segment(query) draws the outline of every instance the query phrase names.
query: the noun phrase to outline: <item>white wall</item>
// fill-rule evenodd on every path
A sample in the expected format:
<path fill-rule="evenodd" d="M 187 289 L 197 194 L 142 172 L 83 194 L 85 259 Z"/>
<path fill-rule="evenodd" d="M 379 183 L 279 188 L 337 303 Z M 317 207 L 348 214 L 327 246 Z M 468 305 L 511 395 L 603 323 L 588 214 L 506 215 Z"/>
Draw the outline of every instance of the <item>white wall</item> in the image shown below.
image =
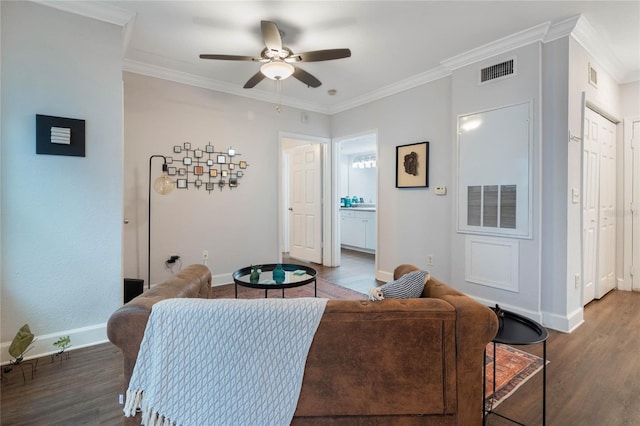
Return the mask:
<path fill-rule="evenodd" d="M 620 87 L 621 105 L 621 110 L 623 118 L 636 117 L 640 116 L 640 80 L 635 82 L 625 84 Z"/>
<path fill-rule="evenodd" d="M 332 122 L 332 135 L 335 140 L 373 129 L 378 130 L 378 145 L 377 162 L 379 187 L 377 195 L 378 247 L 376 254 L 378 265 L 377 278 L 387 280 L 391 279 L 394 268 L 402 263 L 411 263 L 428 270 L 434 275 L 448 282 L 451 274 L 450 236 L 452 196 L 435 196 L 433 188 L 438 185 L 452 186 L 451 158 L 453 142 L 451 129 L 450 78 L 444 78 L 416 88 L 334 115 Z M 396 146 L 423 141 L 430 141 L 429 179 L 430 188 L 395 189 L 396 157 Z M 426 266 L 427 255 L 434 255 L 434 266 Z"/>
<path fill-rule="evenodd" d="M 544 128 L 543 185 L 543 264 L 542 297 L 543 322 L 552 328 L 569 331 L 580 325 L 583 320 L 582 288 L 575 286 L 575 276 L 582 277 L 582 208 L 580 203 L 571 203 L 571 190 L 582 188 L 582 142 L 578 139 L 569 139 L 570 134 L 580 139 L 582 135 L 584 101 L 590 102 L 609 114 L 621 118 L 634 113 L 633 101 L 621 102 L 622 93 L 630 100 L 636 84 L 620 86 L 573 37 L 566 37 L 544 45 L 543 67 Z M 617 275 L 621 276 L 623 231 L 620 222 L 618 234 L 618 260 Z M 588 67 L 590 63 L 598 72 L 598 88 L 588 83 Z M 618 173 L 618 191 L 621 195 L 625 178 L 620 167 Z M 621 147 L 622 127 L 618 125 L 618 142 Z"/>
<path fill-rule="evenodd" d="M 173 156 L 172 147 L 187 142 L 203 149 L 210 141 L 216 151 L 223 151 L 232 146 L 249 165 L 237 188 L 218 190 L 208 193 L 203 189 L 174 190 L 170 195 L 161 196 L 152 191 L 152 216 L 151 283 L 159 282 L 171 275 L 163 264 L 172 253 L 181 256 L 182 266 L 201 262 L 203 249 L 209 252 L 208 264 L 214 277 L 214 285 L 231 283 L 231 272 L 250 264 L 276 262 L 279 258 L 279 132 L 321 137 L 330 136 L 330 117 L 322 114 L 307 112 L 307 120 L 303 124 L 300 110 L 288 107 L 277 113 L 275 105 L 205 89 L 126 72 L 124 76 L 125 111 L 125 141 L 124 210 L 129 222 L 124 231 L 124 269 L 126 277 L 144 279 L 147 285 L 147 245 L 148 171 L 149 157 L 155 154 Z M 162 160 L 155 158 L 152 179 L 160 175 Z"/>
<path fill-rule="evenodd" d="M 568 108 L 568 127 L 571 134 L 581 135 L 584 117 L 583 98 L 589 103 L 596 105 L 604 112 L 621 120 L 622 116 L 620 97 L 620 86 L 572 36 L 569 41 Z M 567 312 L 571 318 L 572 313 L 581 311 L 583 306 L 582 293 L 576 290 L 573 281 L 575 275 L 582 275 L 582 264 L 581 260 L 582 244 L 582 209 L 580 204 L 573 204 L 568 201 L 567 214 L 567 268 L 565 281 L 567 285 Z M 572 188 L 580 188 L 582 184 L 582 144 L 578 142 L 570 142 L 569 147 L 567 170 L 568 181 L 567 192 Z M 621 277 L 622 243 L 622 235 L 620 231 L 617 233 L 618 265 L 616 269 L 616 276 Z M 598 88 L 588 83 L 588 70 L 589 64 L 598 71 Z M 620 124 L 617 130 L 618 145 L 621 146 L 623 130 Z M 622 193 L 623 182 L 622 175 L 618 174 L 618 193 Z M 618 230 L 622 230 L 620 221 Z"/>
<path fill-rule="evenodd" d="M 541 125 L 541 98 L 540 94 L 541 80 L 541 43 L 533 43 L 521 48 L 454 70 L 452 84 L 452 116 L 455 122 L 457 116 L 529 102 L 534 122 L 530 123 L 533 138 L 529 141 L 532 147 L 530 166 L 533 172 L 529 187 L 533 196 L 531 205 L 532 223 L 532 238 L 515 240 L 508 238 L 501 238 L 496 241 L 518 244 L 519 268 L 517 275 L 518 290 L 515 292 L 472 282 L 465 281 L 466 241 L 468 234 L 452 232 L 452 282 L 464 292 L 479 299 L 497 303 L 505 307 L 538 319 L 540 310 L 540 281 L 541 257 L 540 219 L 541 211 L 540 167 L 541 141 L 540 133 Z M 481 68 L 506 61 L 516 56 L 517 72 L 514 77 L 479 85 L 478 76 Z M 453 170 L 457 169 L 457 160 L 454 148 L 453 160 L 450 164 Z M 457 189 L 454 185 L 451 192 L 453 198 L 457 197 Z M 455 219 L 457 213 L 454 208 L 451 212 Z M 491 156 L 492 152 L 487 152 L 486 156 Z M 477 162 L 482 162 L 482 158 L 478 158 Z"/>
<path fill-rule="evenodd" d="M 19 327 L 27 322 L 38 339 L 37 347 L 27 355 L 36 356 L 57 349 L 50 344 L 62 335 L 70 335 L 73 348 L 106 340 L 105 324 L 109 316 L 122 302 L 121 236 L 122 216 L 122 28 L 28 2 L 1 2 L 2 57 L 2 180 L 1 184 L 2 202 L 1 222 L 2 248 L 1 319 L 2 361 L 8 361 L 7 347 Z M 52 115 L 86 120 L 86 157 L 35 155 L 35 114 Z"/>
<path fill-rule="evenodd" d="M 570 206 L 567 193 L 568 184 L 568 174 L 567 167 L 570 147 L 574 156 L 576 147 L 568 144 L 580 144 L 576 141 L 569 142 L 568 131 L 568 84 L 569 62 L 569 38 L 565 37 L 543 45 L 542 80 L 543 93 L 542 188 L 542 276 L 541 280 L 543 323 L 550 325 L 557 329 L 569 330 L 583 321 L 582 309 L 569 314 L 567 302 L 567 292 L 576 290 L 572 280 L 570 289 L 567 279 L 567 258 L 571 252 L 577 250 L 579 254 L 582 249 L 573 243 L 570 249 L 567 239 L 567 227 L 572 226 L 582 227 L 580 223 L 569 223 L 567 210 Z M 579 157 L 581 149 L 578 145 L 577 152 Z M 575 135 L 580 136 L 580 129 Z M 572 185 L 576 184 L 574 176 Z"/>

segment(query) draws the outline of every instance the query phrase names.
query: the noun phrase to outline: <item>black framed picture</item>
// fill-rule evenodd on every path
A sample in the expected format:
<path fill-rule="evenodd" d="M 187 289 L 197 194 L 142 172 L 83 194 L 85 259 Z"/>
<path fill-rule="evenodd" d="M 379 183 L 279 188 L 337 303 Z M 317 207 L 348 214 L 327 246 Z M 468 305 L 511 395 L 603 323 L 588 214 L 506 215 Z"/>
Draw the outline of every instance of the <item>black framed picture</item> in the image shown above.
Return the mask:
<path fill-rule="evenodd" d="M 429 153 L 429 142 L 422 142 L 418 143 L 398 146 L 396 148 L 396 188 L 407 188 L 428 187 Z"/>
<path fill-rule="evenodd" d="M 41 154 L 71 156 L 85 157 L 85 120 L 36 114 L 36 154 Z"/>

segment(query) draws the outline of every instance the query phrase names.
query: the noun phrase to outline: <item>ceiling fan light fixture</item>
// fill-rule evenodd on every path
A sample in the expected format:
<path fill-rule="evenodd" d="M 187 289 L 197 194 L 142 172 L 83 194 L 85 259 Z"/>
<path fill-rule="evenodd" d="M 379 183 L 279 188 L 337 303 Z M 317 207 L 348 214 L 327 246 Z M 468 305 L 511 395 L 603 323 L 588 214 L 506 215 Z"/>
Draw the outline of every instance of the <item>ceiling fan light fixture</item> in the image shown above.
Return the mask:
<path fill-rule="evenodd" d="M 283 80 L 287 78 L 292 75 L 295 69 L 293 65 L 280 60 L 273 60 L 262 65 L 260 69 L 262 73 L 268 78 L 274 80 Z"/>

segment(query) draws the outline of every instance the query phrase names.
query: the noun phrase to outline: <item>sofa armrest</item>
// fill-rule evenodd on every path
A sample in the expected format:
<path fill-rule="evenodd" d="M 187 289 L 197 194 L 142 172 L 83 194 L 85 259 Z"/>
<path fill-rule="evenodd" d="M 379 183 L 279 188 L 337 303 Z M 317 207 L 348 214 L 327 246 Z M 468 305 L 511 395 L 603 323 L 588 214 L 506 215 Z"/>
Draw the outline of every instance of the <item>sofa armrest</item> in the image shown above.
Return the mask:
<path fill-rule="evenodd" d="M 439 298 L 451 304 L 456 309 L 456 344 L 458 356 L 457 366 L 459 413 L 461 424 L 478 424 L 478 413 L 482 413 L 482 375 L 484 359 L 484 351 L 487 344 L 491 342 L 498 332 L 498 318 L 490 308 L 479 303 L 468 296 L 432 277 L 426 282 L 422 297 L 427 298 Z M 407 273 L 420 269 L 412 265 L 404 264 L 397 267 L 394 271 L 394 280 Z M 471 387 L 469 383 L 478 384 Z M 461 382 L 467 381 L 466 385 Z"/>
<path fill-rule="evenodd" d="M 123 355 L 125 390 L 129 382 L 152 307 L 156 303 L 162 300 L 173 298 L 210 298 L 212 277 L 210 270 L 205 265 L 196 264 L 188 266 L 166 281 L 155 285 L 114 312 L 108 320 L 107 329 L 107 336 L 112 343 L 121 349 Z"/>

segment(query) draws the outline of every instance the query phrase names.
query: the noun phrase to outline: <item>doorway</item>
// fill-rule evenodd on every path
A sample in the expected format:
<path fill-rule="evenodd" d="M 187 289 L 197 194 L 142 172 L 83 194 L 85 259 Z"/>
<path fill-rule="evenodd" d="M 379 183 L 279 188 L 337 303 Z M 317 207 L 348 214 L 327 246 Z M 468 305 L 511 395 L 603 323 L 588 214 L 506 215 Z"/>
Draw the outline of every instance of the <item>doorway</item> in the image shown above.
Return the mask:
<path fill-rule="evenodd" d="M 622 280 L 619 287 L 625 290 L 640 291 L 640 143 L 640 116 L 624 120 L 624 142 L 623 155 L 624 161 L 623 174 L 624 178 L 622 227 L 623 231 L 623 247 L 624 252 L 622 274 Z"/>
<path fill-rule="evenodd" d="M 327 213 L 327 205 L 330 194 L 326 180 L 329 176 L 330 165 L 328 161 L 329 139 L 303 135 L 281 134 L 280 139 L 281 166 L 280 171 L 280 231 L 280 249 L 281 255 L 303 261 L 324 264 L 332 256 L 327 250 L 327 231 L 331 229 L 330 221 L 331 215 Z"/>
<path fill-rule="evenodd" d="M 616 210 L 616 124 L 594 110 L 588 107 L 585 110 L 583 137 L 583 277 L 583 305 L 602 297 L 616 286 Z"/>
<path fill-rule="evenodd" d="M 631 288 L 635 291 L 640 291 L 640 144 L 637 142 L 640 141 L 640 118 L 632 122 L 631 140 L 634 141 L 632 146 L 631 175 L 631 207 L 631 258 L 629 268 L 631 272 Z"/>
<path fill-rule="evenodd" d="M 378 232 L 377 217 L 378 198 L 377 193 L 377 135 L 374 131 L 341 139 L 336 142 L 337 180 L 337 195 L 339 199 L 338 230 L 337 234 L 336 249 L 340 254 L 345 250 L 360 252 L 373 257 L 375 265 Z M 372 273 L 375 277 L 375 267 Z"/>
<path fill-rule="evenodd" d="M 356 140 L 363 138 L 365 134 L 337 140 L 333 145 L 329 139 L 295 134 L 281 133 L 280 138 L 281 165 L 280 170 L 280 228 L 280 245 L 282 258 L 316 263 L 329 267 L 341 266 L 340 220 L 340 198 L 344 195 L 340 186 L 341 176 L 346 176 L 348 172 L 340 170 L 340 148 L 343 143 L 352 151 L 377 155 L 377 134 L 374 130 L 366 133 L 369 140 L 365 151 L 357 147 Z M 321 166 L 319 170 L 320 176 L 321 221 L 297 219 L 306 225 L 321 223 L 321 235 L 322 259 L 317 262 L 304 255 L 292 255 L 293 240 L 300 237 L 292 234 L 297 229 L 309 227 L 294 226 L 290 194 L 294 191 L 292 175 L 294 152 L 301 152 L 314 145 L 319 148 Z M 363 204 L 369 205 L 374 218 L 367 226 L 373 229 L 369 252 L 348 252 L 344 268 L 340 268 L 340 276 L 346 274 L 351 265 L 357 265 L 359 279 L 350 281 L 359 281 L 369 280 L 367 285 L 370 286 L 371 279 L 375 280 L 377 268 L 377 259 L 375 255 L 377 236 L 377 169 L 372 162 L 368 167 L 364 164 L 364 168 L 375 168 L 372 191 L 360 191 L 357 195 L 359 204 L 362 197 Z M 306 195 L 308 185 L 306 181 L 297 188 L 304 188 Z M 370 268 L 371 272 L 363 270 Z M 353 187 L 355 192 L 358 187 Z"/>

